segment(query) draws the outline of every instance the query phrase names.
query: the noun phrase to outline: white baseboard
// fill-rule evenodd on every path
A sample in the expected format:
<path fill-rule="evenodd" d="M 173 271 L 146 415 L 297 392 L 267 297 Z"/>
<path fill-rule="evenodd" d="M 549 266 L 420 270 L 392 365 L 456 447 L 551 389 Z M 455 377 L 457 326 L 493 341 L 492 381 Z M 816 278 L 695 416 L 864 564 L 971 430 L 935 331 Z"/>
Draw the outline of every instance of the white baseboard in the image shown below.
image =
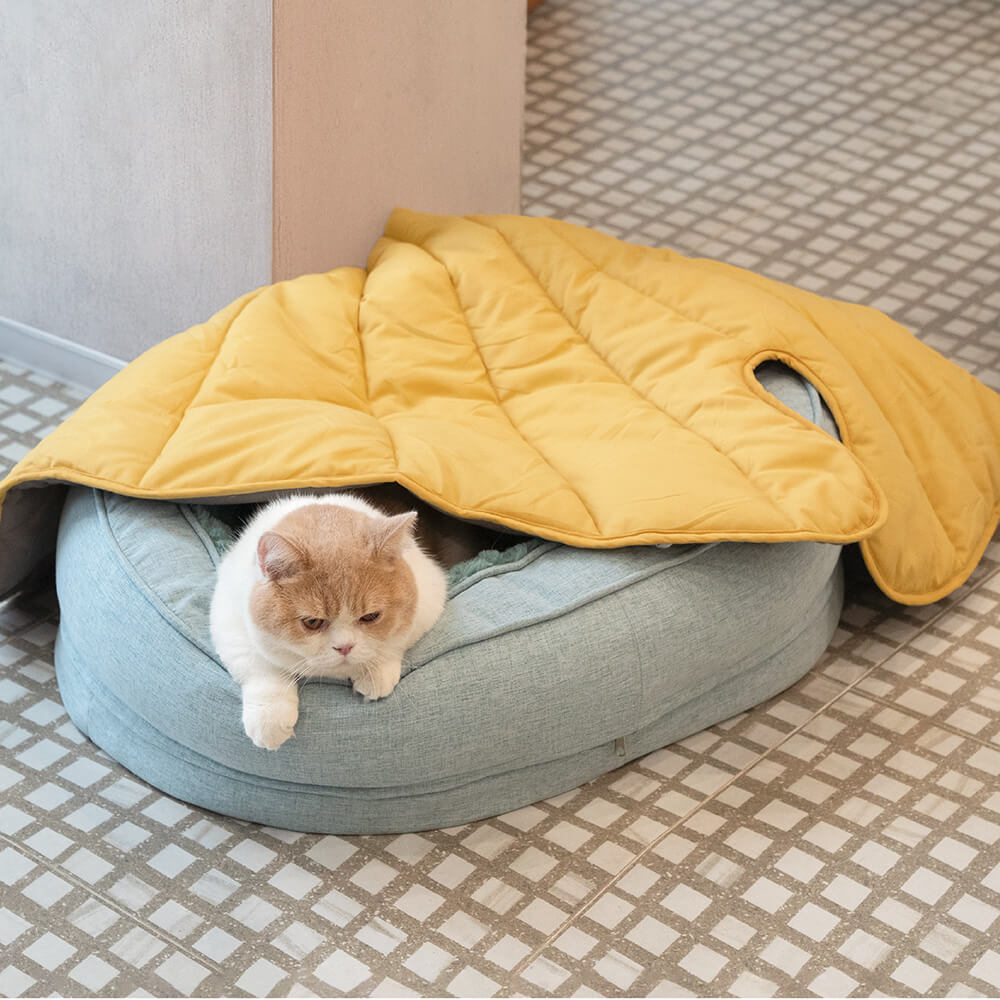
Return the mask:
<path fill-rule="evenodd" d="M 125 366 L 125 361 L 0 315 L 0 358 L 16 365 L 32 369 L 91 391 L 95 390 Z"/>

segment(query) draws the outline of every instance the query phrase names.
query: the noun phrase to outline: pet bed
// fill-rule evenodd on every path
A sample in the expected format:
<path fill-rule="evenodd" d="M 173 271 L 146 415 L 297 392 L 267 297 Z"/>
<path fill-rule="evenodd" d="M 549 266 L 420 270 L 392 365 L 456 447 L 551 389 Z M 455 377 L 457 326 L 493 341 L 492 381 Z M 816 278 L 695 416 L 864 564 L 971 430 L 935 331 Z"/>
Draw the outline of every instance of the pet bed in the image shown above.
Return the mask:
<path fill-rule="evenodd" d="M 835 546 L 856 541 L 874 580 L 893 599 L 924 605 L 950 593 L 972 573 L 1000 518 L 1000 396 L 875 310 L 814 295 L 724 264 L 627 244 L 566 222 L 510 216 L 437 216 L 397 210 L 364 268 L 338 268 L 261 288 L 138 357 L 23 458 L 0 485 L 0 595 L 10 593 L 52 553 L 67 490 L 57 570 L 64 616 L 56 656 L 65 702 L 79 725 L 118 759 L 174 795 L 233 814 L 306 829 L 392 830 L 456 823 L 549 795 L 753 704 L 807 670 L 829 637 L 839 601 Z M 395 482 L 445 512 L 600 552 L 541 546 L 457 589 L 441 622 L 411 654 L 411 671 L 387 701 L 365 706 L 344 685 L 309 685 L 295 739 L 272 755 L 252 748 L 240 729 L 236 689 L 211 655 L 205 621 L 214 552 L 186 503 L 247 503 L 288 490 L 324 489 Z M 772 358 L 782 360 L 814 385 L 836 417 L 842 445 L 761 388 L 753 371 Z"/>
<path fill-rule="evenodd" d="M 815 542 L 735 543 L 586 550 L 537 539 L 519 545 L 497 563 L 454 569 L 443 619 L 407 655 L 403 679 L 390 698 L 367 704 L 344 682 L 305 683 L 295 737 L 273 753 L 254 747 L 242 730 L 239 688 L 218 662 L 209 638 L 208 613 L 219 554 L 216 533 L 206 529 L 206 508 L 134 498 L 73 486 L 62 511 L 57 554 L 57 585 L 62 616 L 55 649 L 58 681 L 66 708 L 78 728 L 135 774 L 172 796 L 218 812 L 283 828 L 332 833 L 388 833 L 449 826 L 508 811 L 568 789 L 757 704 L 791 684 L 815 663 L 831 638 L 843 603 L 839 546 Z M 833 432 L 834 424 L 813 389 L 788 370 L 770 364 L 759 372 L 764 386 L 791 407 Z"/>

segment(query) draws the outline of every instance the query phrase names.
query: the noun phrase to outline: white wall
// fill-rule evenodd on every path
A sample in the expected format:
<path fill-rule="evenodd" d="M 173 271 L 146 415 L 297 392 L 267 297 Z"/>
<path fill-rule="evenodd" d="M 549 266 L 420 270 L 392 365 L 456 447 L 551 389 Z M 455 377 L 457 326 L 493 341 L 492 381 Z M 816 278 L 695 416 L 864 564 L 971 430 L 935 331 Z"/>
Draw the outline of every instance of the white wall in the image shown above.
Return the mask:
<path fill-rule="evenodd" d="M 0 316 L 127 360 L 161 339 L 204 319 L 243 292 L 271 280 L 271 7 L 269 0 L 1 0 L 0 17 Z"/>

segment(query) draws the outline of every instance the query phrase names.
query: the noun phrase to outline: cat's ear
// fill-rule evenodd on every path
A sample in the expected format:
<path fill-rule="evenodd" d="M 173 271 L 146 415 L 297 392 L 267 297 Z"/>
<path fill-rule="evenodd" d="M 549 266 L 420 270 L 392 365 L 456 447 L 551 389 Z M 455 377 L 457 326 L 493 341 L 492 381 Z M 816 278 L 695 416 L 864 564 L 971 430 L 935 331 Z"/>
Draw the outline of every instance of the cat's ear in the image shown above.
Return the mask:
<path fill-rule="evenodd" d="M 417 516 L 415 510 L 405 513 L 380 519 L 375 529 L 373 537 L 373 543 L 376 554 L 380 554 L 389 547 L 398 546 L 407 538 L 412 538 Z"/>
<path fill-rule="evenodd" d="M 272 580 L 276 580 L 296 575 L 303 567 L 304 559 L 302 553 L 285 537 L 275 532 L 269 531 L 264 533 L 258 541 L 257 550 L 258 563 L 265 576 Z"/>

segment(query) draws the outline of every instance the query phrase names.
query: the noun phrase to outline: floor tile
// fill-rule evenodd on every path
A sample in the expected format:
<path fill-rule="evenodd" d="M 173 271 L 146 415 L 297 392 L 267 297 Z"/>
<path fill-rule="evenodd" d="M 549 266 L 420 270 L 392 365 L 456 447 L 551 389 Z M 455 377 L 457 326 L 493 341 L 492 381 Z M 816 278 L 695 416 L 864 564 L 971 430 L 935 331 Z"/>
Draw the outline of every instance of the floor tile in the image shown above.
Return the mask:
<path fill-rule="evenodd" d="M 51 591 L 0 609 L 0 944 L 0 993 L 12 995 L 471 995 L 994 995 L 1000 986 L 1000 864 L 1000 674 L 1000 545 L 994 540 L 967 585 L 934 606 L 905 609 L 878 593 L 849 552 L 848 601 L 829 650 L 804 679 L 758 707 L 548 801 L 468 826 L 401 836 L 341 837 L 298 834 L 237 821 L 179 803 L 138 781 L 81 736 L 63 712 L 51 656 L 58 611 Z M 523 191 L 525 212 L 564 218 L 633 241 L 716 258 L 828 295 L 880 307 L 991 386 L 1000 387 L 1000 171 L 1000 11 L 987 0 L 842 0 L 821 4 L 798 0 L 548 0 L 530 17 Z M 84 400 L 81 390 L 0 362 L 0 462 L 13 463 Z"/>

